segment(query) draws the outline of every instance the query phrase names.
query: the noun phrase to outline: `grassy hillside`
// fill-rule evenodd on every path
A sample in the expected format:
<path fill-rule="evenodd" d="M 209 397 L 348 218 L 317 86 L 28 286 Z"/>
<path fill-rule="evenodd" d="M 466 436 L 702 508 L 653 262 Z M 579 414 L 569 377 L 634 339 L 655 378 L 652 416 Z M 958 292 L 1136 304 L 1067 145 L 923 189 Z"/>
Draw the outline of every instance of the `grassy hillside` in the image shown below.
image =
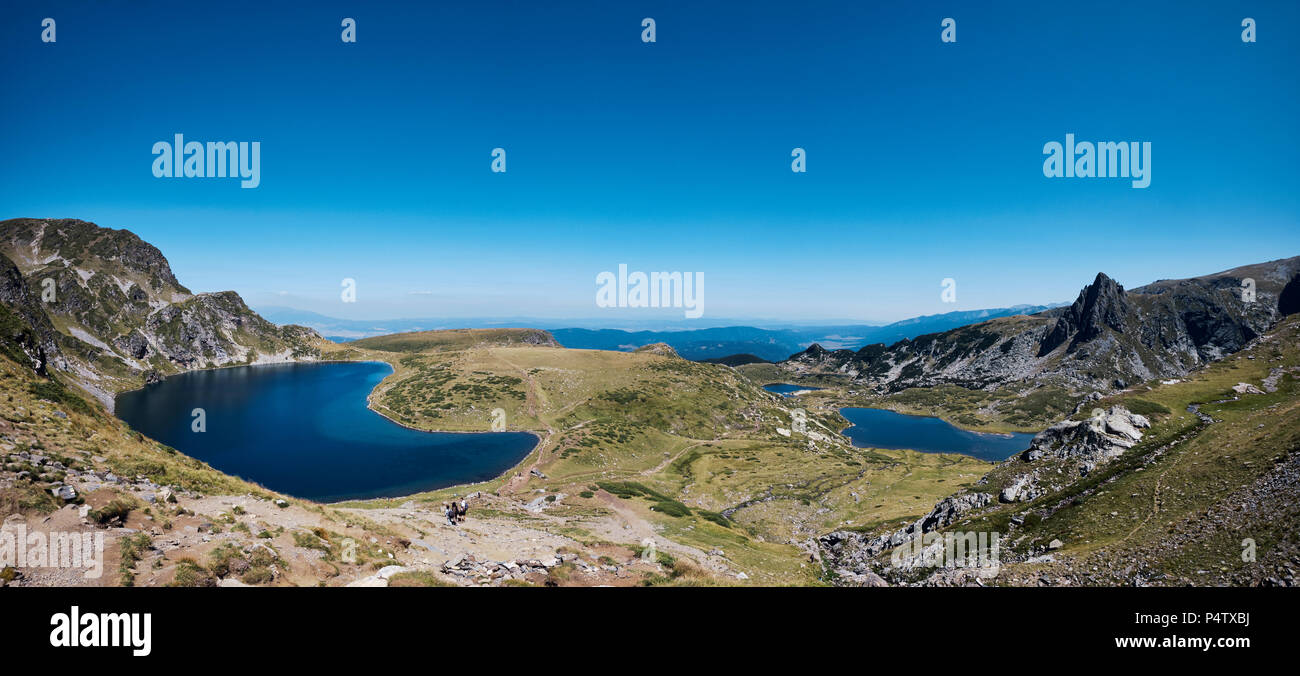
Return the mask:
<path fill-rule="evenodd" d="M 355 341 L 349 344 L 358 348 L 394 352 L 418 352 L 442 350 L 455 350 L 478 346 L 495 345 L 520 345 L 559 346 L 552 335 L 544 330 L 521 328 L 502 328 L 498 329 L 460 329 L 401 333 L 367 338 Z"/>

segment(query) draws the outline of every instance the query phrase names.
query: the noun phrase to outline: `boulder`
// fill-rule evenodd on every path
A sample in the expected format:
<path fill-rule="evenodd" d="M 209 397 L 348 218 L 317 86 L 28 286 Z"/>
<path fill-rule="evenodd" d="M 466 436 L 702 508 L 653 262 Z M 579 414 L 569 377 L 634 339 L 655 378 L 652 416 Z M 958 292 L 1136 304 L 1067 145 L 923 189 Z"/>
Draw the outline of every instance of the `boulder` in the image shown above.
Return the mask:
<path fill-rule="evenodd" d="M 411 569 L 404 566 L 394 565 L 381 568 L 376 574 L 377 577 L 387 580 L 397 573 L 405 572 Z"/>
<path fill-rule="evenodd" d="M 1023 461 L 1032 462 L 1046 458 L 1063 458 L 1080 460 L 1086 466 L 1093 466 L 1107 462 L 1121 455 L 1139 442 L 1143 435 L 1142 430 L 1150 427 L 1150 421 L 1145 417 L 1131 412 L 1120 406 L 1115 406 L 1087 420 L 1066 420 L 1053 425 L 1035 436 L 1029 449 L 1019 455 Z"/>
<path fill-rule="evenodd" d="M 999 498 L 1001 502 L 1008 503 L 1031 500 L 1036 497 L 1036 493 L 1033 488 L 1033 476 L 1026 474 L 1018 477 L 1000 492 Z"/>

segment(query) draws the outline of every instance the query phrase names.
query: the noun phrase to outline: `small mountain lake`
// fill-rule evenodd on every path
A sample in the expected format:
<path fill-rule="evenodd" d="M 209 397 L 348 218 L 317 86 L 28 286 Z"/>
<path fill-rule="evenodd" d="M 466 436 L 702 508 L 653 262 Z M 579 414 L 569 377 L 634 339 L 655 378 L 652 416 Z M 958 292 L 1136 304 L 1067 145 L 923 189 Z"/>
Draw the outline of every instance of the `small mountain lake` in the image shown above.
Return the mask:
<path fill-rule="evenodd" d="M 890 410 L 847 407 L 840 409 L 840 413 L 853 424 L 842 433 L 849 437 L 854 447 L 893 449 L 908 449 L 930 453 L 957 453 L 988 461 L 998 462 L 1027 449 L 1035 435 L 1027 433 L 996 434 L 972 432 L 958 428 L 939 418 L 899 414 Z"/>
<path fill-rule="evenodd" d="M 521 461 L 538 444 L 538 437 L 527 432 L 471 433 L 424 432 L 403 427 L 367 408 L 367 397 L 376 384 L 393 371 L 389 365 L 375 362 L 256 365 L 182 373 L 116 398 L 116 414 L 134 429 L 224 472 L 290 495 L 323 502 L 401 496 L 448 486 L 492 479 Z M 192 432 L 193 409 L 204 409 L 207 431 Z"/>
<path fill-rule="evenodd" d="M 823 388 L 781 383 L 774 383 L 761 386 L 763 389 L 769 392 L 777 393 L 784 397 L 794 397 L 795 393 L 803 391 L 819 390 Z"/>

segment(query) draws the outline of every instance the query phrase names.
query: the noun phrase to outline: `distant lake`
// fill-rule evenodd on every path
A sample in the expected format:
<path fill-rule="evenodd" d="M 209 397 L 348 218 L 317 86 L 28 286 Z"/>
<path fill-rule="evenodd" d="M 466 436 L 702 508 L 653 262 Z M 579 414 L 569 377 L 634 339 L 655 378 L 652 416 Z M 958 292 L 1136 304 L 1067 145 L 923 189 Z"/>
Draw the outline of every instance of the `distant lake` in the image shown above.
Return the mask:
<path fill-rule="evenodd" d="M 973 432 L 958 428 L 939 418 L 907 415 L 881 409 L 857 408 L 840 408 L 840 413 L 854 425 L 843 432 L 849 438 L 854 446 L 889 449 L 908 449 L 930 453 L 958 453 L 989 461 L 1002 461 L 1019 452 L 1027 450 L 1035 434 L 1015 433 L 1005 435 Z"/>
<path fill-rule="evenodd" d="M 188 372 L 116 397 L 116 414 L 136 430 L 225 472 L 290 495 L 323 502 L 398 496 L 495 478 L 522 460 L 538 443 L 536 435 L 523 432 L 446 433 L 417 431 L 399 425 L 367 408 L 367 397 L 375 385 L 393 371 L 387 364 L 371 362 L 263 365 Z M 206 412 L 206 432 L 193 433 L 191 411 L 201 407 Z"/>
<path fill-rule="evenodd" d="M 780 394 L 784 397 L 793 397 L 795 392 L 807 390 L 818 390 L 823 388 L 813 387 L 781 383 L 762 385 L 764 390 L 771 392 Z"/>

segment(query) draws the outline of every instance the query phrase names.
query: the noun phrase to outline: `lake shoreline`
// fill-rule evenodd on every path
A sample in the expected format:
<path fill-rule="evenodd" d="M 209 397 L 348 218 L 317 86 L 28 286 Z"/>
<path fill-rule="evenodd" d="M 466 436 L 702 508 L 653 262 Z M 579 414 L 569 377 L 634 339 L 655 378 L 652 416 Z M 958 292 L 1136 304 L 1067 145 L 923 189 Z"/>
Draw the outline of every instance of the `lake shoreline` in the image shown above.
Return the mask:
<path fill-rule="evenodd" d="M 888 450 L 911 450 L 923 453 L 960 455 L 988 462 L 1000 462 L 1027 450 L 1035 434 L 986 432 L 964 429 L 938 416 L 910 414 L 879 407 L 844 406 L 838 409 L 839 415 L 851 424 L 839 432 L 855 447 Z"/>
<path fill-rule="evenodd" d="M 284 471 L 271 463 L 264 468 L 270 475 L 235 465 L 226 465 L 225 470 L 212 465 L 214 447 L 222 453 L 238 449 L 241 453 L 260 444 L 274 443 L 276 439 L 258 437 L 248 442 L 220 438 L 211 440 L 219 446 L 190 445 L 189 453 L 177 446 L 174 430 L 169 431 L 149 424 L 139 417 L 140 401 L 114 407 L 113 415 L 137 432 L 155 441 L 172 446 L 185 455 L 208 465 L 228 476 L 239 477 L 287 497 L 323 505 L 365 502 L 371 500 L 388 500 L 403 499 L 464 486 L 474 486 L 507 479 L 521 471 L 538 452 L 544 443 L 544 435 L 534 430 L 505 430 L 498 432 L 487 430 L 431 430 L 404 423 L 385 410 L 378 400 L 382 384 L 398 372 L 396 365 L 382 358 L 371 358 L 357 359 L 320 359 L 316 358 L 286 361 L 228 364 L 187 370 L 167 375 L 159 380 L 115 393 L 113 403 L 118 404 L 122 396 L 148 397 L 140 393 L 152 386 L 167 383 L 184 388 L 184 384 L 175 383 L 173 376 L 225 371 L 240 367 L 259 366 L 318 366 L 330 363 L 344 365 L 369 365 L 388 369 L 388 373 L 382 374 L 372 369 L 367 380 L 376 376 L 381 376 L 368 390 L 358 387 L 351 388 L 354 392 L 359 389 L 364 393 L 366 414 L 378 416 L 371 423 L 354 425 L 347 429 L 366 430 L 371 425 L 390 425 L 405 432 L 431 436 L 432 449 L 449 443 L 448 448 L 461 448 L 449 452 L 481 458 L 467 464 L 451 459 L 456 456 L 430 456 L 420 462 L 425 463 L 412 475 L 426 476 L 432 486 L 427 488 L 411 488 L 392 495 L 386 494 L 381 480 L 370 489 L 366 489 L 367 482 L 356 485 L 362 494 L 369 492 L 378 493 L 371 497 L 346 497 L 332 498 L 320 491 L 322 480 L 296 486 L 272 479 L 271 474 Z M 346 463 L 346 454 L 378 449 L 370 441 L 372 437 L 358 436 L 352 439 L 339 442 L 334 448 L 333 461 Z M 489 469 L 494 456 L 508 461 L 510 454 L 507 449 L 512 446 L 522 446 L 516 460 L 497 472 L 476 475 L 475 465 L 487 464 Z M 447 442 L 447 437 L 467 437 L 475 435 L 487 439 L 499 434 L 516 438 L 487 442 L 484 446 L 468 440 L 462 442 Z M 310 425 L 303 429 L 307 436 L 290 444 L 299 447 L 315 446 L 318 440 L 311 436 L 319 433 Z M 377 467 L 383 467 L 390 472 L 401 472 L 402 466 L 396 456 L 391 459 L 379 459 Z M 278 376 L 266 375 L 262 377 L 291 382 L 297 377 L 286 373 Z M 153 414 L 153 419 L 166 420 L 171 418 L 171 414 Z M 296 463 L 291 453 L 277 462 Z M 164 402 L 169 397 L 176 397 L 177 391 L 162 393 Z M 339 406 L 345 405 L 346 397 L 336 399 Z M 454 479 L 456 473 L 469 473 L 459 480 Z M 345 420 L 336 412 L 333 419 L 339 421 Z M 379 438 L 387 438 L 389 433 L 380 433 Z M 331 480 L 338 481 L 345 474 L 336 476 Z M 442 442 L 437 441 L 434 436 L 444 437 Z M 242 377 L 235 376 L 238 380 L 231 382 L 242 382 Z M 313 492 L 322 498 L 311 498 Z M 354 487 L 348 486 L 345 490 L 350 492 Z M 450 483 L 436 485 L 449 479 Z M 134 419 L 137 424 L 132 424 L 128 418 Z M 331 479 L 323 479 L 327 486 Z M 340 494 L 326 487 L 326 491 Z M 501 458 L 502 451 L 506 452 L 505 458 Z M 320 477 L 330 477 L 328 472 Z M 306 378 L 321 377 L 302 375 Z M 327 456 L 325 467 L 329 467 Z M 271 487 L 268 482 L 278 486 Z"/>

